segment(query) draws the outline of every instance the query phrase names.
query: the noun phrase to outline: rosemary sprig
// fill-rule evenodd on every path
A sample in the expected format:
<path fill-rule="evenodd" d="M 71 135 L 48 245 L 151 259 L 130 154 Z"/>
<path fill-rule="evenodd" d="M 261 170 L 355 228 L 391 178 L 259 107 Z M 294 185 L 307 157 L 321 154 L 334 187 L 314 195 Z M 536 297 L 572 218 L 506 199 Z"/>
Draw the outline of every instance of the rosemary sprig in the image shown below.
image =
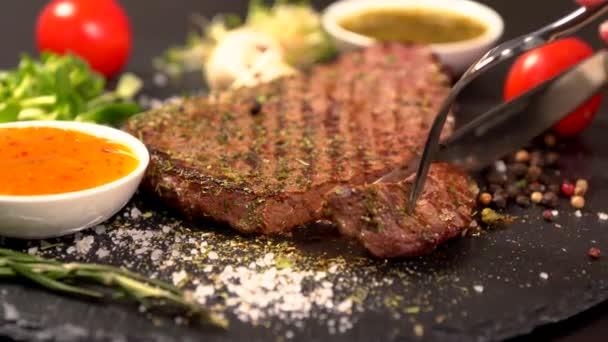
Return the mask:
<path fill-rule="evenodd" d="M 39 257 L 3 248 L 0 248 L 0 278 L 24 278 L 53 291 L 96 299 L 110 298 L 130 298 L 147 307 L 166 305 L 173 306 L 184 310 L 190 315 L 201 317 L 205 322 L 222 327 L 227 327 L 226 320 L 206 310 L 192 299 L 185 293 L 173 285 L 157 280 L 151 279 L 124 269 L 105 265 L 81 263 L 62 263 L 58 261 Z M 90 285 L 96 285 L 106 289 L 108 291 L 99 291 L 91 288 Z"/>

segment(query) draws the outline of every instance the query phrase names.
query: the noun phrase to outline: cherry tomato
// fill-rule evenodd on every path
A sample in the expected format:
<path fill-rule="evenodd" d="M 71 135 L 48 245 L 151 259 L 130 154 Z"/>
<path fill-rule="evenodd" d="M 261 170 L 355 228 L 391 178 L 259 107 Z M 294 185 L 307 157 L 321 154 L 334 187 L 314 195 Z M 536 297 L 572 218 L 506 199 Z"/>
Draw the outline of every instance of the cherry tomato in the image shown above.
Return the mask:
<path fill-rule="evenodd" d="M 504 100 L 509 100 L 553 77 L 570 67 L 589 57 L 594 53 L 592 48 L 582 40 L 575 38 L 565 38 L 530 51 L 519 57 L 512 66 L 507 78 L 504 90 Z M 592 121 L 602 101 L 602 94 L 597 94 L 559 122 L 553 127 L 556 133 L 562 136 L 572 136 L 584 130 Z"/>
<path fill-rule="evenodd" d="M 43 9 L 38 18 L 36 29 L 36 38 L 39 51 L 49 50 L 61 54 L 69 51 L 85 59 L 91 67 L 109 78 L 119 72 L 125 64 L 129 55 L 131 43 L 131 31 L 128 18 L 120 5 L 115 0 L 53 0 Z"/>

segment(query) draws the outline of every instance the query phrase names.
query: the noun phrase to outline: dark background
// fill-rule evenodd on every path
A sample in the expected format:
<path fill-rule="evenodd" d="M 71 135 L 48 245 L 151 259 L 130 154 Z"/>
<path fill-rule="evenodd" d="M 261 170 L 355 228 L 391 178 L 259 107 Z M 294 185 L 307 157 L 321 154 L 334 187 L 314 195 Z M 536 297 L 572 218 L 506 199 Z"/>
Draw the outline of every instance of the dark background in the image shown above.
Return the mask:
<path fill-rule="evenodd" d="M 173 0 L 169 1 L 157 0 L 148 1 L 134 0 L 121 0 L 131 19 L 134 36 L 134 44 L 130 61 L 127 69 L 143 76 L 149 75 L 152 71 L 151 59 L 159 54 L 170 45 L 179 44 L 184 38 L 189 27 L 187 21 L 189 14 L 196 12 L 208 16 L 218 12 L 230 12 L 243 13 L 246 8 L 247 1 L 228 0 L 217 1 L 207 0 Z M 15 66 L 22 52 L 35 53 L 34 30 L 36 15 L 46 2 L 41 0 L 4 0 L 0 6 L 0 68 L 10 68 Z M 510 38 L 537 28 L 575 8 L 574 0 L 486 0 L 481 2 L 487 3 L 504 16 L 506 24 L 505 38 Z M 593 341 L 604 341 L 608 339 L 608 303 L 604 303 L 565 322 L 540 328 L 531 335 L 518 340 Z M 500 78 L 496 76 L 478 85 L 474 89 L 494 98 L 501 92 Z M 602 45 L 597 36 L 595 27 L 588 27 L 579 34 L 598 48 Z M 321 8 L 331 1 L 314 1 L 316 7 Z M 606 113 L 606 105 L 602 111 Z"/>

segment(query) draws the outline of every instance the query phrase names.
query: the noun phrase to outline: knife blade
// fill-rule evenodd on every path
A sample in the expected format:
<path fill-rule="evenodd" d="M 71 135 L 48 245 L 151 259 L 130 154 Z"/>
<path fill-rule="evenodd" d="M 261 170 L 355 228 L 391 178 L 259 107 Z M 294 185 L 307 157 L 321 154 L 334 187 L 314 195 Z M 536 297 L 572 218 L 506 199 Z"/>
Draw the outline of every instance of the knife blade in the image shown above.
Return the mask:
<path fill-rule="evenodd" d="M 573 67 L 518 97 L 510 101 L 494 107 L 458 129 L 446 140 L 439 147 L 435 160 L 446 161 L 460 166 L 470 171 L 479 171 L 505 155 L 528 144 L 532 139 L 541 134 L 595 95 L 608 84 L 608 50 L 601 50 Z"/>

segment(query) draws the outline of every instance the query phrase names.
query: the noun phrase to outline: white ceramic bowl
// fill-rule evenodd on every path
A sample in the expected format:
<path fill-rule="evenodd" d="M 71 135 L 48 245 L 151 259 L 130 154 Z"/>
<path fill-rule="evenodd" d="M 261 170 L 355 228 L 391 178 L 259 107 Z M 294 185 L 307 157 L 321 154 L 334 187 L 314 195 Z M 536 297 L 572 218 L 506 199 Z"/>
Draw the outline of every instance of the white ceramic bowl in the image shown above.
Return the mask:
<path fill-rule="evenodd" d="M 343 19 L 373 9 L 393 9 L 416 8 L 426 8 L 454 12 L 474 18 L 486 25 L 487 29 L 485 33 L 473 39 L 450 43 L 434 44 L 430 45 L 445 66 L 450 68 L 454 74 L 459 75 L 493 46 L 503 33 L 504 25 L 502 17 L 494 10 L 482 4 L 467 0 L 342 0 L 334 3 L 325 10 L 322 17 L 322 23 L 325 30 L 334 40 L 338 48 L 342 51 L 347 51 L 357 48 L 366 47 L 377 43 L 375 39 L 346 30 L 339 24 Z"/>
<path fill-rule="evenodd" d="M 50 127 L 73 130 L 108 139 L 121 143 L 129 147 L 134 152 L 139 164 L 134 171 L 119 179 L 97 187 L 79 191 L 59 194 L 26 196 L 0 196 L 0 235 L 9 237 L 33 239 L 39 239 L 59 236 L 69 234 L 98 224 L 108 219 L 124 207 L 133 195 L 140 183 L 149 162 L 149 154 L 145 146 L 139 140 L 127 133 L 113 128 L 94 124 L 64 121 L 31 121 L 0 124 L 0 129 L 10 127 Z"/>

